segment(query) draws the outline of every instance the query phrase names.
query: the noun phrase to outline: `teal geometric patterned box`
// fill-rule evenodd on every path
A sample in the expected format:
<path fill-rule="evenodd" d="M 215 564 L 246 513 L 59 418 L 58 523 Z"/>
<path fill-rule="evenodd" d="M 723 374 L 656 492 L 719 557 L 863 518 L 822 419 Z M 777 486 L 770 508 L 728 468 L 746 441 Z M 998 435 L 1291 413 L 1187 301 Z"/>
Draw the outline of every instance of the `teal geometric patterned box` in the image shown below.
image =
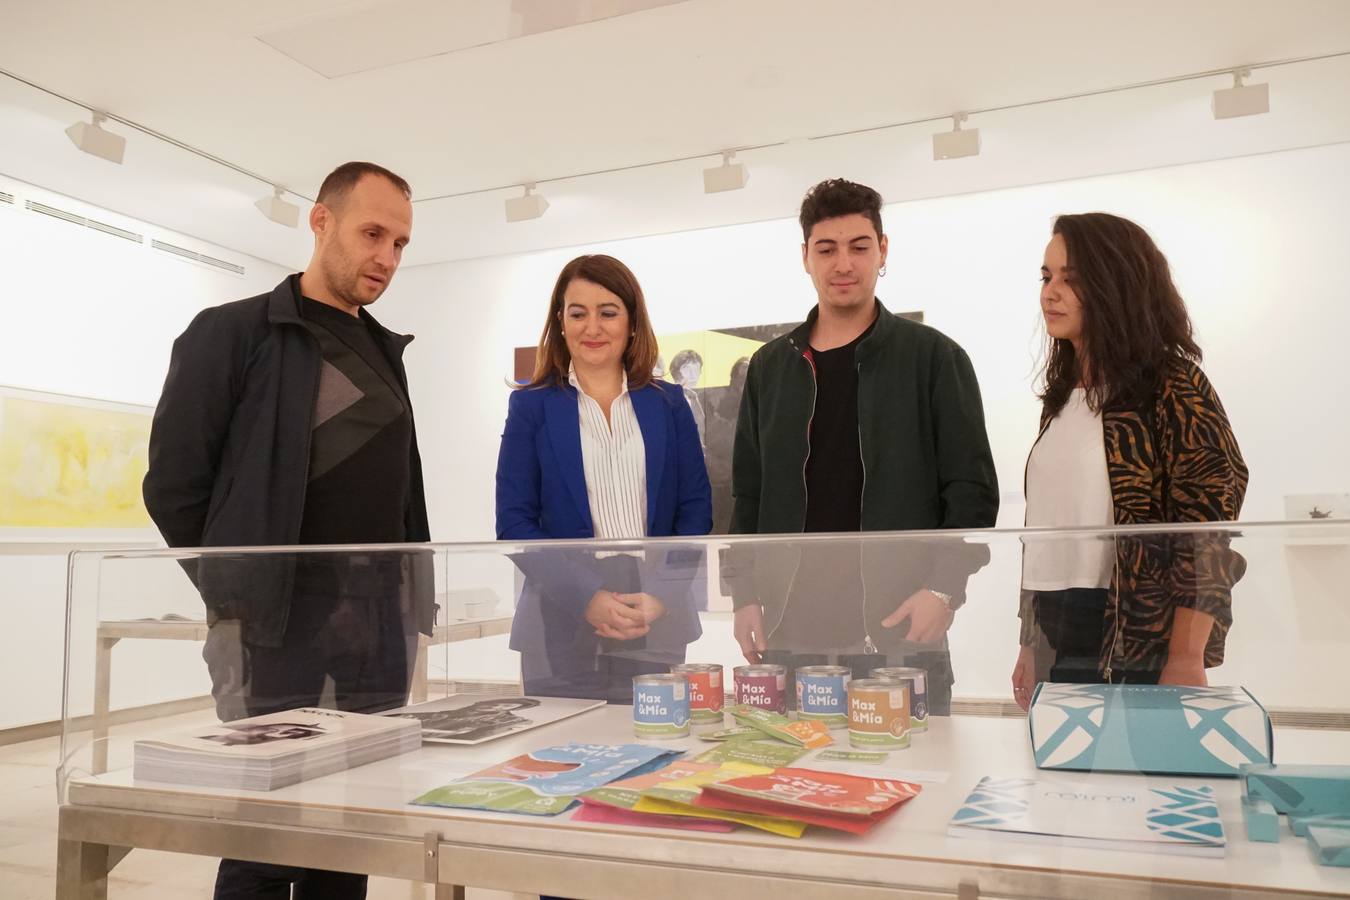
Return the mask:
<path fill-rule="evenodd" d="M 1277 812 L 1289 815 L 1328 814 L 1339 816 L 1350 816 L 1350 765 L 1279 765 L 1256 764 L 1243 767 L 1242 774 L 1245 778 L 1245 796 L 1267 800 Z"/>
<path fill-rule="evenodd" d="M 1029 726 L 1036 765 L 1047 769 L 1236 777 L 1242 764 L 1272 762 L 1273 738 L 1269 719 L 1263 707 L 1244 688 L 1135 685 L 1041 683 L 1034 694 L 1029 715 Z"/>

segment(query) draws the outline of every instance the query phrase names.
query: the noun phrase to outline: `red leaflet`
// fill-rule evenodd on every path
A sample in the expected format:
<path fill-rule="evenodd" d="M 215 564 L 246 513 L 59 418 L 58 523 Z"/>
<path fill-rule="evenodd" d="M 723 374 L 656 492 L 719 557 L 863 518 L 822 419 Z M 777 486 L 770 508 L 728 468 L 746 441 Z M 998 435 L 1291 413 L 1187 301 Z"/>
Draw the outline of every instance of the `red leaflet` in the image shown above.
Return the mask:
<path fill-rule="evenodd" d="M 772 815 L 857 834 L 864 833 L 897 810 L 900 804 L 918 794 L 922 787 L 912 783 L 803 769 L 784 768 L 767 775 L 753 775 L 705 786 L 694 803 L 703 807 Z"/>

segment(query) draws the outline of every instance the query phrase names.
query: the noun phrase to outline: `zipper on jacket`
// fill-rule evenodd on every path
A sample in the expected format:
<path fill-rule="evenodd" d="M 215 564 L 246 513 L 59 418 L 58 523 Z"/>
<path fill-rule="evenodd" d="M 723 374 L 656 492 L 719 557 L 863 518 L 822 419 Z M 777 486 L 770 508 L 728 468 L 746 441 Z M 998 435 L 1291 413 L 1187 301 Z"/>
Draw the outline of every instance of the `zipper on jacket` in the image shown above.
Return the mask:
<path fill-rule="evenodd" d="M 319 340 L 302 324 L 298 326 L 312 344 L 319 358 L 319 365 L 315 368 L 308 407 L 311 411 L 311 419 L 305 430 L 303 457 L 305 470 L 301 484 L 300 521 L 299 526 L 303 527 L 304 505 L 308 490 L 308 476 L 310 468 L 313 430 L 312 412 L 317 402 L 320 387 L 323 365 L 322 349 Z M 282 634 L 286 630 L 293 607 L 293 602 L 286 604 L 282 624 Z M 295 574 L 293 566 L 291 588 L 293 591 Z M 299 533 L 295 540 L 299 543 Z"/>
<path fill-rule="evenodd" d="M 859 574 L 861 587 L 862 623 L 862 629 L 864 633 L 864 654 L 875 654 L 879 652 L 870 634 L 867 617 L 867 592 L 866 577 L 864 568 L 865 548 L 864 542 L 860 540 L 859 545 Z M 862 473 L 862 486 L 859 499 L 860 523 L 861 528 L 867 477 L 865 459 L 862 446 L 861 412 L 858 417 L 857 428 L 860 462 Z M 855 361 L 855 370 L 861 385 L 861 364 Z"/>
<path fill-rule="evenodd" d="M 810 446 L 811 430 L 815 413 L 818 390 L 815 366 L 813 360 L 790 339 L 793 347 L 798 350 L 802 358 L 809 367 L 812 381 L 811 411 L 808 419 L 806 432 L 807 450 L 802 466 L 802 479 L 805 502 L 801 532 L 805 533 L 806 509 L 809 504 L 809 493 L 807 483 L 806 471 L 811 452 Z M 799 547 L 796 563 L 789 583 L 781 612 L 774 626 L 765 637 L 766 642 L 772 638 L 784 621 L 795 581 L 800 571 L 801 561 L 801 550 Z"/>

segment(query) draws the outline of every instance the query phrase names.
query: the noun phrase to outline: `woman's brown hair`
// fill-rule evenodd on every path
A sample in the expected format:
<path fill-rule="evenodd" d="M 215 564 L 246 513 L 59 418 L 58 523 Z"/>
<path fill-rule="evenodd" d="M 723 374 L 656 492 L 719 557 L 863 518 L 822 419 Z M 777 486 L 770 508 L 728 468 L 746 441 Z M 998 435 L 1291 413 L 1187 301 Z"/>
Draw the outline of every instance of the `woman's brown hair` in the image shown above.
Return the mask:
<path fill-rule="evenodd" d="M 1071 341 L 1050 338 L 1044 373 L 1044 388 L 1040 395 L 1047 416 L 1058 415 L 1075 387 L 1085 386 L 1090 408 L 1100 411 L 1146 408 L 1155 401 L 1168 365 L 1179 357 L 1199 362 L 1202 356 L 1184 303 L 1173 282 L 1166 258 L 1143 228 L 1131 221 L 1102 212 L 1058 216 L 1052 232 L 1064 238 L 1074 290 L 1082 305 L 1083 341 L 1087 358 L 1084 372 Z"/>
<path fill-rule="evenodd" d="M 545 325 L 537 348 L 534 372 L 527 388 L 567 385 L 571 359 L 562 330 L 564 297 L 567 288 L 573 280 L 580 279 L 600 286 L 619 297 L 628 312 L 631 335 L 622 358 L 630 389 L 639 389 L 651 382 L 658 353 L 657 341 L 649 319 L 642 290 L 632 271 L 616 258 L 607 255 L 595 254 L 577 257 L 564 266 L 555 285 Z"/>

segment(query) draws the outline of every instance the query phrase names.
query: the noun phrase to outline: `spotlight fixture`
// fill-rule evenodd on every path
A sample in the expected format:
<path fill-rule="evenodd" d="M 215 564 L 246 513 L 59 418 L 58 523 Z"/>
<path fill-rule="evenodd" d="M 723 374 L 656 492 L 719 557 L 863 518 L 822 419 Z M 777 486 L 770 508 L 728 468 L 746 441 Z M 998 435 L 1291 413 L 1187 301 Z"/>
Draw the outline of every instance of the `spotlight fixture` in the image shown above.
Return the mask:
<path fill-rule="evenodd" d="M 1232 88 L 1216 90 L 1213 94 L 1212 111 L 1215 119 L 1224 119 L 1268 113 L 1270 109 L 1269 100 L 1269 85 L 1265 83 L 1249 85 L 1243 85 L 1243 79 L 1251 76 L 1251 70 L 1247 68 L 1238 68 L 1233 71 L 1234 84 Z"/>
<path fill-rule="evenodd" d="M 522 197 L 510 198 L 505 201 L 505 212 L 507 222 L 515 222 L 540 218 L 547 210 L 550 204 L 544 196 L 534 193 L 537 186 L 533 183 L 527 183 L 523 185 L 524 193 Z"/>
<path fill-rule="evenodd" d="M 282 199 L 284 188 L 274 185 L 272 195 L 263 197 L 254 204 L 264 216 L 274 222 L 285 227 L 296 228 L 298 224 L 299 210 L 298 206 Z"/>
<path fill-rule="evenodd" d="M 979 129 L 962 130 L 961 124 L 969 118 L 965 112 L 959 112 L 952 115 L 954 125 L 952 131 L 932 135 L 933 157 L 934 161 L 979 155 L 981 147 Z"/>
<path fill-rule="evenodd" d="M 120 165 L 123 160 L 126 141 L 124 137 L 108 132 L 101 127 L 101 123 L 107 120 L 107 115 L 97 112 L 92 112 L 92 123 L 77 122 L 65 130 L 71 141 L 82 151 Z"/>
<path fill-rule="evenodd" d="M 745 165 L 733 162 L 735 155 L 735 151 L 722 151 L 722 165 L 708 168 L 703 171 L 704 190 L 706 194 L 743 189 L 748 182 L 749 172 Z"/>

